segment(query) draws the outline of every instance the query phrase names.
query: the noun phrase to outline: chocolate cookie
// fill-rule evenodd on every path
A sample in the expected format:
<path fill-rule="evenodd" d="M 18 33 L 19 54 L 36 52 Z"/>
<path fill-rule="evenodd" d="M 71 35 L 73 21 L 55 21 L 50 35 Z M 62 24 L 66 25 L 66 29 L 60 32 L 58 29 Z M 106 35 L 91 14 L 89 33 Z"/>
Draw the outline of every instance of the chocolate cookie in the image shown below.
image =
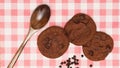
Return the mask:
<path fill-rule="evenodd" d="M 95 61 L 104 60 L 107 55 L 112 51 L 113 47 L 113 39 L 107 34 L 103 32 L 96 32 L 95 36 L 88 42 L 83 46 L 83 51 L 86 57 L 91 60 Z"/>
<path fill-rule="evenodd" d="M 96 31 L 96 27 L 95 23 L 90 16 L 87 15 L 82 13 L 78 13 L 80 14 L 77 14 L 70 19 L 67 23 L 64 28 L 66 32 L 70 42 L 71 42 L 76 45 L 82 45 L 89 41 L 90 40 L 91 40 L 94 35 Z"/>
<path fill-rule="evenodd" d="M 50 27 L 43 31 L 38 37 L 37 41 L 38 47 L 41 53 L 45 56 L 49 58 L 55 58 L 59 57 L 65 53 L 68 48 L 69 44 L 68 37 L 67 39 L 66 33 L 65 33 L 63 28 L 57 26 L 54 26 Z"/>

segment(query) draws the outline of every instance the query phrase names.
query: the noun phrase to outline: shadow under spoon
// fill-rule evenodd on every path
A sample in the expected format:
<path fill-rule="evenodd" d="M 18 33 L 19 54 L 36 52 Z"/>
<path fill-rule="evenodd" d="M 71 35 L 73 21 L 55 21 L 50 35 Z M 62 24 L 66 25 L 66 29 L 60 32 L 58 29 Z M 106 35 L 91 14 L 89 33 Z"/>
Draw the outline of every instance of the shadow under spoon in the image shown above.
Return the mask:
<path fill-rule="evenodd" d="M 34 11 L 32 15 L 30 20 L 30 24 L 29 31 L 26 37 L 23 42 L 14 56 L 9 64 L 7 68 L 13 68 L 13 67 L 15 64 L 17 60 L 25 46 L 28 41 L 32 36 L 34 33 L 35 33 L 41 28 L 46 25 L 50 17 L 50 15 L 51 15 L 49 6 L 45 4 L 41 4 L 43 5 L 39 5 Z"/>

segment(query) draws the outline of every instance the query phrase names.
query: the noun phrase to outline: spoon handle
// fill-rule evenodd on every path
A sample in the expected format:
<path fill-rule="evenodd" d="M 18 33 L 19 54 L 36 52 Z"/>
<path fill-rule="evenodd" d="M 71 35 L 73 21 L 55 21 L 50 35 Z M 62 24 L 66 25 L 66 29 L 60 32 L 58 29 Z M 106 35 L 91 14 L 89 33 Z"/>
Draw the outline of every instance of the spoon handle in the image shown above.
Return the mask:
<path fill-rule="evenodd" d="M 13 68 L 13 67 L 15 64 L 18 58 L 23 50 L 23 49 L 25 46 L 27 42 L 30 38 L 37 30 L 35 30 L 32 28 L 31 27 L 26 37 L 23 42 L 14 56 L 9 64 L 7 68 Z"/>

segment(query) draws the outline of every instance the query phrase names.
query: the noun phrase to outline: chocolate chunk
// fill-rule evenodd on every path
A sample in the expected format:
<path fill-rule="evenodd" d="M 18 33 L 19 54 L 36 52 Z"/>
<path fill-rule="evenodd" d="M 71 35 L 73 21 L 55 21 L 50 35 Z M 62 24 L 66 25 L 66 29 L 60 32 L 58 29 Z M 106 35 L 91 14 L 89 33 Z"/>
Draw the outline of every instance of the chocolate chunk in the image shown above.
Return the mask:
<path fill-rule="evenodd" d="M 76 55 L 72 56 L 75 58 L 76 58 Z"/>
<path fill-rule="evenodd" d="M 45 47 L 45 48 L 49 49 L 51 46 L 51 42 L 53 41 L 49 39 L 45 42 L 48 42 L 44 45 Z"/>
<path fill-rule="evenodd" d="M 94 53 L 91 49 L 89 52 L 90 57 L 91 55 L 92 57 Z"/>
<path fill-rule="evenodd" d="M 64 44 L 60 44 L 59 49 L 63 49 L 65 45 Z"/>
<path fill-rule="evenodd" d="M 43 41 L 43 46 L 44 44 L 45 48 L 49 49 L 51 44 L 51 43 L 48 42 L 51 41 L 47 36 Z"/>
<path fill-rule="evenodd" d="M 76 61 L 79 61 L 77 58 Z"/>
<path fill-rule="evenodd" d="M 85 14 L 83 14 L 79 15 L 79 16 L 81 20 L 85 19 L 86 14 L 85 16 Z"/>
<path fill-rule="evenodd" d="M 75 65 L 78 65 L 80 63 L 75 63 Z"/>
<path fill-rule="evenodd" d="M 81 57 L 84 57 L 84 55 L 81 55 Z"/>
<path fill-rule="evenodd" d="M 61 62 L 61 65 L 65 63 L 63 62 Z"/>
<path fill-rule="evenodd" d="M 74 62 L 71 62 L 71 64 L 74 64 Z"/>
<path fill-rule="evenodd" d="M 106 45 L 106 49 L 109 53 L 111 50 L 111 49 L 110 45 Z"/>
<path fill-rule="evenodd" d="M 67 60 L 67 62 L 70 62 L 70 60 Z"/>
<path fill-rule="evenodd" d="M 75 24 L 79 24 L 80 22 L 81 21 L 77 18 L 78 19 L 73 19 L 73 21 Z"/>
<path fill-rule="evenodd" d="M 60 64 L 59 68 L 63 67 L 61 66 Z"/>
<path fill-rule="evenodd" d="M 50 49 L 50 44 L 46 45 L 45 44 L 45 48 Z"/>
<path fill-rule="evenodd" d="M 93 67 L 93 65 L 91 64 L 88 66 Z"/>
<path fill-rule="evenodd" d="M 63 63 L 66 64 L 65 60 Z"/>

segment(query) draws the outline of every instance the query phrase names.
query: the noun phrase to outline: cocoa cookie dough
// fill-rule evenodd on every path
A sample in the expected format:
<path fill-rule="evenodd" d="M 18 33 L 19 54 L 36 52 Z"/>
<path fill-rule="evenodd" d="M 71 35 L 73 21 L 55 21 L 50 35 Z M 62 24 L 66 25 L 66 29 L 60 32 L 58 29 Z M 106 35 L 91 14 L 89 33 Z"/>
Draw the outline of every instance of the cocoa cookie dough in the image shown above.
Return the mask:
<path fill-rule="evenodd" d="M 67 23 L 64 28 L 66 32 L 70 42 L 72 42 L 74 44 L 79 46 L 84 44 L 90 40 L 91 40 L 94 35 L 96 31 L 96 27 L 95 23 L 90 16 L 87 15 L 82 13 L 77 13 L 79 14 L 74 15 Z"/>
<path fill-rule="evenodd" d="M 96 32 L 96 33 L 92 39 L 83 46 L 83 51 L 86 57 L 91 60 L 95 61 L 104 60 L 107 55 L 112 51 L 113 47 L 113 39 L 107 34 L 103 32 Z"/>
<path fill-rule="evenodd" d="M 50 27 L 43 31 L 38 37 L 37 42 L 39 50 L 43 55 L 49 58 L 55 58 L 59 57 L 65 53 L 68 48 L 69 44 L 68 37 L 67 39 L 66 33 L 65 33 L 63 28 L 57 26 L 53 26 L 51 27 Z"/>

